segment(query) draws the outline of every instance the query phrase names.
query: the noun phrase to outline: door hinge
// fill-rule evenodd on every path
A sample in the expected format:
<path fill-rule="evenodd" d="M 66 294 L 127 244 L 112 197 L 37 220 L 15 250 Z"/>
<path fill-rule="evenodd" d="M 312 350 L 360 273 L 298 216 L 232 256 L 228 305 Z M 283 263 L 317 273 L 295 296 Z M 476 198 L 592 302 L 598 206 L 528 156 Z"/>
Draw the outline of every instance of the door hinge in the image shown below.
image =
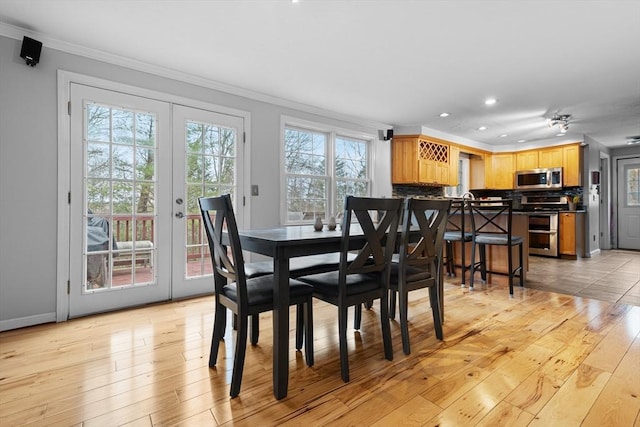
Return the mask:
<path fill-rule="evenodd" d="M 243 131 L 243 143 L 246 143 L 246 132 Z"/>
<path fill-rule="evenodd" d="M 68 195 L 68 204 L 71 204 L 71 193 L 69 190 Z"/>
<path fill-rule="evenodd" d="M 70 280 L 68 280 L 67 283 L 67 295 L 71 294 L 70 293 Z"/>
<path fill-rule="evenodd" d="M 71 116 L 71 103 L 72 102 L 68 101 L 68 115 Z"/>
<path fill-rule="evenodd" d="M 246 198 L 247 197 L 243 196 L 243 206 L 247 205 L 246 204 Z"/>

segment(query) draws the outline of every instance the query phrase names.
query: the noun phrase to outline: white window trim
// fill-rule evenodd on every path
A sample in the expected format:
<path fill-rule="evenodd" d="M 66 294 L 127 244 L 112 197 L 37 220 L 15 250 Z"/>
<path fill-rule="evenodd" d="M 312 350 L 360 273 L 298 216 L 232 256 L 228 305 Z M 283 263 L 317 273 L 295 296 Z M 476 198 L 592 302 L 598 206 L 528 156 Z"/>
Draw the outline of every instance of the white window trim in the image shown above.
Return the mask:
<path fill-rule="evenodd" d="M 331 125 L 283 115 L 281 116 L 279 148 L 280 170 L 280 223 L 283 225 L 290 225 L 311 224 L 314 220 L 298 221 L 292 221 L 288 219 L 286 204 L 286 177 L 284 157 L 284 150 L 285 128 L 290 127 L 327 134 L 328 136 L 327 158 L 328 178 L 329 183 L 328 208 L 331 212 L 339 210 L 338 203 L 335 199 L 335 195 L 333 189 L 336 179 L 334 175 L 335 167 L 335 140 L 337 136 L 362 140 L 367 142 L 367 173 L 369 184 L 369 196 L 373 195 L 373 174 L 374 170 L 373 165 L 375 159 L 374 152 L 374 142 L 378 138 L 371 134 L 363 132 Z"/>

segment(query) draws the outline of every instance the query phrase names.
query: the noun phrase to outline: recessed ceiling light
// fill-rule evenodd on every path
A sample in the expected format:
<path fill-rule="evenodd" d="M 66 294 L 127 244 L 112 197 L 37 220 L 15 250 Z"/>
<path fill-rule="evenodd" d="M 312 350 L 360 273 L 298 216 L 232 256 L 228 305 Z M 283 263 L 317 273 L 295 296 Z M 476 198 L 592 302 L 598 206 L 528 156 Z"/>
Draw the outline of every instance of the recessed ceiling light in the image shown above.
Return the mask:
<path fill-rule="evenodd" d="M 561 137 L 562 136 L 566 136 L 565 133 L 558 133 L 560 134 L 556 134 L 556 136 Z"/>
<path fill-rule="evenodd" d="M 523 139 L 516 141 L 519 143 L 523 143 L 527 141 Z"/>
<path fill-rule="evenodd" d="M 487 129 L 487 128 L 486 126 L 482 126 L 477 129 L 483 131 Z"/>
<path fill-rule="evenodd" d="M 439 115 L 439 116 L 443 118 L 450 116 L 450 113 L 446 112 L 444 112 Z"/>
<path fill-rule="evenodd" d="M 503 138 L 508 136 L 508 134 L 501 134 L 500 137 Z"/>
<path fill-rule="evenodd" d="M 495 98 L 489 98 L 485 100 L 484 104 L 488 106 L 495 105 L 497 103 L 497 99 Z"/>

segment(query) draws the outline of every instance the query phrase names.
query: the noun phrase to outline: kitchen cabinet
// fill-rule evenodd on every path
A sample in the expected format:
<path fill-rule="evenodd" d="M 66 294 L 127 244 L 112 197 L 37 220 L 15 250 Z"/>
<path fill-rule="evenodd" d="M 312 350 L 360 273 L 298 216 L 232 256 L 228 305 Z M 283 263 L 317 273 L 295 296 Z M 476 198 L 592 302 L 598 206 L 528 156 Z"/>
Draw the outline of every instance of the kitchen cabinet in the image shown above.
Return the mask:
<path fill-rule="evenodd" d="M 567 187 L 580 186 L 582 185 L 582 147 L 578 144 L 562 146 L 563 154 L 563 159 L 562 163 L 563 171 L 563 186 Z"/>
<path fill-rule="evenodd" d="M 515 155 L 512 153 L 495 153 L 490 156 L 490 161 L 485 160 L 485 177 L 487 188 L 494 189 L 511 189 L 514 187 Z"/>
<path fill-rule="evenodd" d="M 563 163 L 563 147 L 553 147 L 539 150 L 538 164 L 539 164 L 538 168 L 553 168 L 562 167 Z"/>
<path fill-rule="evenodd" d="M 457 185 L 457 172 L 459 156 L 459 149 L 443 141 L 421 135 L 410 135 L 406 136 L 394 136 L 392 143 L 392 184 L 415 184 L 444 186 Z"/>
<path fill-rule="evenodd" d="M 558 253 L 560 257 L 574 259 L 583 255 L 584 239 L 584 213 L 580 212 L 560 212 L 559 217 L 559 234 Z"/>
<path fill-rule="evenodd" d="M 450 155 L 449 178 L 449 186 L 457 186 L 459 183 L 459 172 L 460 148 L 451 144 L 450 149 Z"/>
<path fill-rule="evenodd" d="M 516 166 L 515 170 L 518 171 L 537 169 L 539 166 L 539 151 L 523 151 L 516 153 Z"/>

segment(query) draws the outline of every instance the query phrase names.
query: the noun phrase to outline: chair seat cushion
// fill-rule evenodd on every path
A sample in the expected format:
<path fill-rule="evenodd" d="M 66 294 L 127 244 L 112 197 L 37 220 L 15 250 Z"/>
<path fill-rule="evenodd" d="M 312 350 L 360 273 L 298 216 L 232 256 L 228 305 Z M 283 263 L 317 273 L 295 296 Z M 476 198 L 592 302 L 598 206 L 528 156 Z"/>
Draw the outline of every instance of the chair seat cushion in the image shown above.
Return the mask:
<path fill-rule="evenodd" d="M 253 306 L 271 304 L 273 300 L 274 275 L 264 275 L 246 280 L 247 285 L 248 305 Z M 290 299 L 313 294 L 313 287 L 297 280 L 291 278 L 290 283 Z M 225 296 L 233 301 L 237 302 L 237 290 L 236 283 L 234 282 L 223 287 L 222 292 Z"/>
<path fill-rule="evenodd" d="M 322 294 L 334 297 L 338 295 L 338 291 L 339 271 L 328 272 L 300 277 L 297 279 L 314 287 L 314 293 Z M 381 288 L 380 277 L 380 273 L 371 273 L 369 274 L 351 274 L 346 276 L 346 285 L 347 295 L 353 295 Z"/>
<path fill-rule="evenodd" d="M 471 241 L 472 237 L 472 233 L 471 232 L 467 232 L 463 233 L 461 231 L 457 231 L 453 230 L 455 231 L 445 231 L 444 235 L 443 240 L 448 241 Z"/>
<path fill-rule="evenodd" d="M 475 242 L 479 244 L 498 245 L 507 245 L 508 243 L 507 234 L 501 234 L 483 233 L 481 234 L 477 234 L 475 238 Z M 511 241 L 512 245 L 522 244 L 523 240 L 521 236 L 512 236 Z"/>
<path fill-rule="evenodd" d="M 406 269 L 406 282 L 415 282 L 424 280 L 428 279 L 432 277 L 431 273 L 426 269 L 408 266 Z M 392 262 L 391 266 L 390 277 L 390 283 L 398 283 L 400 270 L 398 262 Z"/>

